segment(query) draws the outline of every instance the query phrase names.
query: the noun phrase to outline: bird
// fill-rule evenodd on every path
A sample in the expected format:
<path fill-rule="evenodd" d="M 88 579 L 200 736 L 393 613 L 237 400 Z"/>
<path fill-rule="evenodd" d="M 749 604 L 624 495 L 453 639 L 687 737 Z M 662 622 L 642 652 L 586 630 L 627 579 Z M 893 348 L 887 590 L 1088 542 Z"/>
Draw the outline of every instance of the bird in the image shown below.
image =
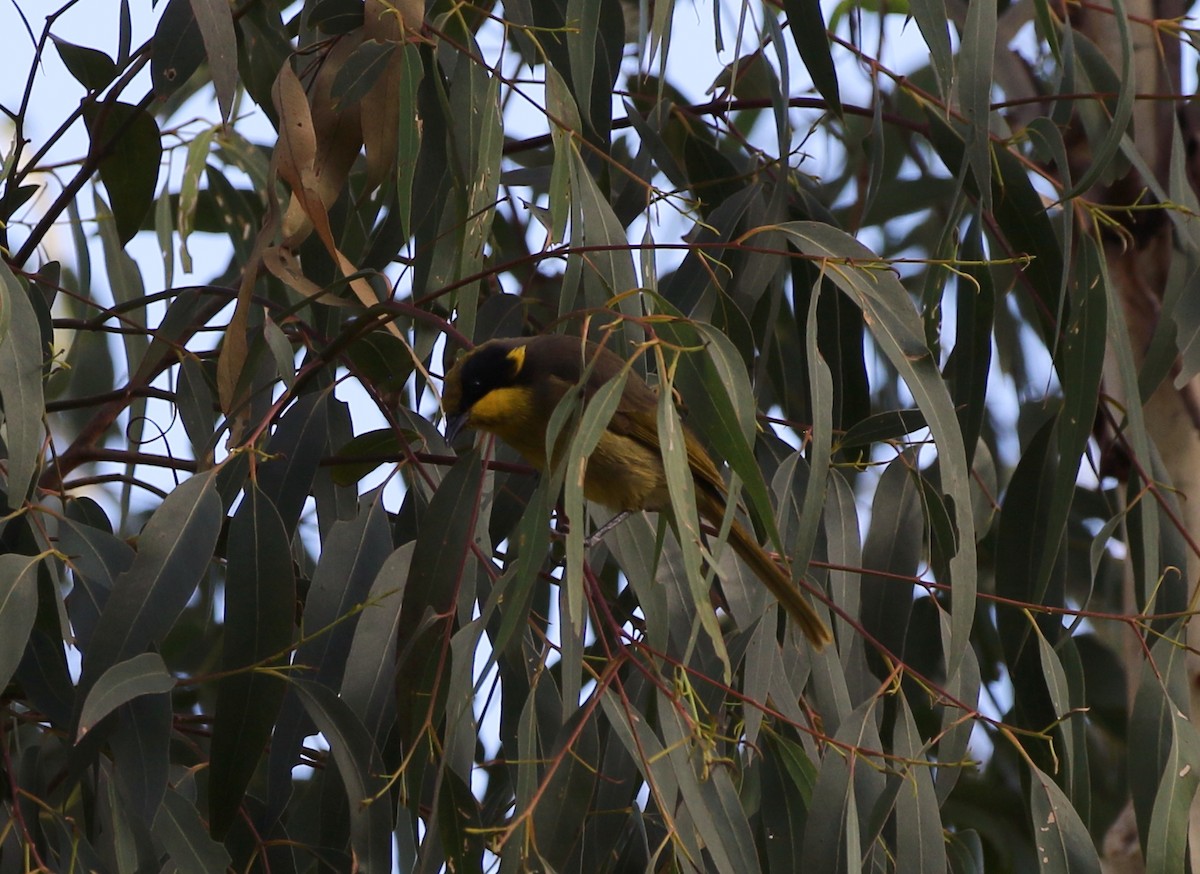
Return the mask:
<path fill-rule="evenodd" d="M 546 433 L 552 414 L 565 395 L 578 387 L 587 369 L 587 382 L 582 387 L 584 404 L 607 382 L 627 369 L 627 362 L 606 346 L 561 333 L 529 337 L 490 339 L 461 356 L 445 375 L 442 401 L 446 419 L 446 440 L 450 444 L 465 426 L 500 437 L 538 471 L 547 469 Z M 617 513 L 619 518 L 636 511 L 664 512 L 672 509 L 657 428 L 658 393 L 630 369 L 618 405 L 585 468 L 584 497 Z M 781 566 L 761 547 L 751 532 L 735 517 L 730 529 L 728 542 L 783 607 L 816 650 L 833 640 L 828 627 Z M 685 425 L 683 430 L 687 460 L 692 476 L 699 515 L 713 526 L 720 527 L 726 514 L 729 496 L 719 470 L 694 433 Z"/>

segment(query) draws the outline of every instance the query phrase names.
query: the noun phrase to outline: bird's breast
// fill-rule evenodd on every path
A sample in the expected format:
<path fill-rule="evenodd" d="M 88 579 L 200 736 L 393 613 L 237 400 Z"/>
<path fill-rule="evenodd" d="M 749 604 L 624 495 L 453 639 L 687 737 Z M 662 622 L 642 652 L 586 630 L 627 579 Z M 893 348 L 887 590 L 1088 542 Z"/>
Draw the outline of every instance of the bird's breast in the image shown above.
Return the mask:
<path fill-rule="evenodd" d="M 587 499 L 601 504 L 615 511 L 663 510 L 669 502 L 664 470 L 659 454 L 643 444 L 628 437 L 607 430 L 588 460 L 584 483 L 584 492 Z"/>

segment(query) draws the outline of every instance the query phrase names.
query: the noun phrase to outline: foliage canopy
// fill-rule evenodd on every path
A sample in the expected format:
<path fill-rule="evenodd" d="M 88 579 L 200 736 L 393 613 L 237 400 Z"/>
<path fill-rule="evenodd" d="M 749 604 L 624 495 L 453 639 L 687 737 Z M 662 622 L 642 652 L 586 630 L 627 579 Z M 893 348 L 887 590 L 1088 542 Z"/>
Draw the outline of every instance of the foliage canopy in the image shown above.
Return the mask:
<path fill-rule="evenodd" d="M 1130 796 L 1149 871 L 1183 871 L 1200 757 L 1184 661 L 1191 538 L 1168 447 L 1142 404 L 1199 370 L 1194 282 L 1200 245 L 1182 125 L 1167 111 L 1191 52 L 1191 32 L 1160 8 L 937 2 L 824 5 L 806 0 L 629 3 L 615 0 L 397 0 L 164 0 L 142 45 L 133 36 L 146 12 L 122 0 L 72 0 L 29 28 L 23 91 L 4 107 L 13 131 L 0 190 L 0 353 L 5 505 L 0 535 L 0 870 L 709 871 L 1099 871 L 1098 844 Z M 836 645 L 815 654 L 713 532 L 632 517 L 593 548 L 574 460 L 539 479 L 504 445 L 447 446 L 437 428 L 439 375 L 470 342 L 543 330 L 605 335 L 660 392 L 663 433 L 679 427 L 672 398 L 727 471 L 761 537 L 785 556 L 835 630 Z M 1121 257 L 1152 252 L 1163 279 L 1145 278 L 1155 317 L 1138 321 Z M 596 410 L 564 404 L 559 417 L 581 448 L 605 425 Z M 1144 43 L 1177 78 L 1158 88 L 1134 76 Z M 117 16 L 116 41 L 79 40 L 71 21 Z M 47 98 L 44 69 L 62 63 L 80 101 Z M 671 449 L 672 490 L 685 502 L 692 484 Z M 54 157 L 80 131 L 84 156 Z"/>

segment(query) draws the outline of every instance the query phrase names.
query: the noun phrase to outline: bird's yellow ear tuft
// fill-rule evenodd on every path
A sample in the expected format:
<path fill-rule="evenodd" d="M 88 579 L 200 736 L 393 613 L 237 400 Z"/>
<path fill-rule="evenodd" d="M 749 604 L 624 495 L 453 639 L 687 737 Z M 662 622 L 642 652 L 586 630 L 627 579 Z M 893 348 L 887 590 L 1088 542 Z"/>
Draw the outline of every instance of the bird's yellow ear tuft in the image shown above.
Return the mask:
<path fill-rule="evenodd" d="M 515 378 L 521 371 L 524 364 L 526 353 L 526 345 L 521 345 L 509 351 L 506 357 L 513 362 L 512 376 Z"/>

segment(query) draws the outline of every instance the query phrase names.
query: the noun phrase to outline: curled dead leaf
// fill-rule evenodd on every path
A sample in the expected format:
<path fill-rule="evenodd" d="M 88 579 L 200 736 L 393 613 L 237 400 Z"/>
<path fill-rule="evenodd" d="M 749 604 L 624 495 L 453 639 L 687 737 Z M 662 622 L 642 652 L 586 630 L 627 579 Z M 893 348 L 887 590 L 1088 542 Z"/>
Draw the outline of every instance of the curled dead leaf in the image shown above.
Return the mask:
<path fill-rule="evenodd" d="M 362 100 L 362 133 L 367 163 L 368 187 L 372 189 L 388 181 L 395 174 L 398 137 L 400 89 L 404 66 L 403 55 L 398 51 L 392 53 L 383 72 Z M 404 43 L 406 28 L 419 27 L 421 18 L 412 18 L 413 10 L 407 11 L 383 0 L 367 0 L 364 12 L 364 31 L 369 38 L 382 42 Z"/>

